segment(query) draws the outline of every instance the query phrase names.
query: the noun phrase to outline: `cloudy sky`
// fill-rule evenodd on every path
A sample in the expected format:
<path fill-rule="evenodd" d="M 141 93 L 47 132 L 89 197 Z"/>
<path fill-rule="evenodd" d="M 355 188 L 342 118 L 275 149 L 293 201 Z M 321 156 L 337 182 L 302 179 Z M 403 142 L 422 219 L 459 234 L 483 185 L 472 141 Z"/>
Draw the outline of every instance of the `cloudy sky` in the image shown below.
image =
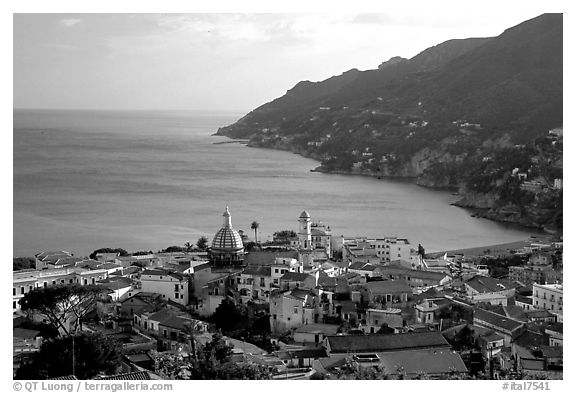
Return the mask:
<path fill-rule="evenodd" d="M 410 9 L 364 13 L 352 12 L 316 13 L 149 14 L 15 14 L 13 20 L 13 54 L 14 108 L 142 109 L 173 109 L 250 110 L 283 94 L 300 80 L 319 81 L 353 68 L 362 70 L 371 69 L 393 56 L 412 57 L 427 48 L 452 38 L 497 36 L 505 29 L 544 12 L 537 7 L 503 8 L 496 12 L 488 7 L 442 10 Z"/>

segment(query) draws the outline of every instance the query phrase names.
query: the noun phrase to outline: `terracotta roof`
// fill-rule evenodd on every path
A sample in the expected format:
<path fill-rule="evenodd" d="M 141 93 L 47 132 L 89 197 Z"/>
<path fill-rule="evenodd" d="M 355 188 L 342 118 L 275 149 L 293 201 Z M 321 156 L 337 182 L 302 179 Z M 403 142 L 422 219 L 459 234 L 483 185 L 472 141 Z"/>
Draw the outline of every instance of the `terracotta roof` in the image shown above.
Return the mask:
<path fill-rule="evenodd" d="M 280 278 L 281 281 L 303 281 L 307 278 L 312 277 L 312 276 L 306 273 L 291 272 L 287 272 L 282 276 Z"/>
<path fill-rule="evenodd" d="M 486 276 L 476 275 L 465 282 L 465 284 L 469 286 L 476 291 L 480 293 L 499 292 L 504 290 L 515 289 L 518 285 L 506 280 L 501 280 Z"/>
<path fill-rule="evenodd" d="M 468 371 L 460 355 L 449 350 L 425 350 L 423 351 L 408 351 L 379 353 L 380 363 L 392 374 L 396 374 L 399 367 L 401 367 L 403 372 L 409 375 L 416 375 L 423 373 L 430 375 L 447 374 L 453 372 L 464 373 Z"/>
<path fill-rule="evenodd" d="M 267 277 L 271 276 L 271 266 L 266 266 L 248 265 L 244 270 L 242 273 L 243 274 L 257 276 L 267 276 Z"/>
<path fill-rule="evenodd" d="M 298 251 L 290 251 L 252 251 L 248 253 L 245 257 L 245 262 L 248 266 L 251 265 L 273 265 L 276 258 L 291 258 L 298 259 Z"/>
<path fill-rule="evenodd" d="M 543 357 L 547 358 L 552 357 L 563 357 L 563 347 L 561 346 L 544 346 L 540 348 L 542 352 Z"/>
<path fill-rule="evenodd" d="M 100 380 L 149 380 L 151 379 L 149 373 L 145 371 L 137 371 L 139 372 L 134 372 L 128 373 L 118 374 L 110 376 L 104 376 L 97 378 Z"/>
<path fill-rule="evenodd" d="M 412 289 L 405 280 L 386 280 L 384 281 L 373 281 L 369 282 L 364 285 L 369 292 L 375 294 L 382 294 L 405 293 L 412 293 Z"/>
<path fill-rule="evenodd" d="M 373 271 L 377 269 L 379 267 L 378 266 L 364 262 L 355 262 L 350 265 L 348 269 L 355 270 L 369 271 Z"/>
<path fill-rule="evenodd" d="M 474 320 L 479 320 L 498 327 L 502 329 L 507 331 L 512 332 L 524 326 L 524 324 L 504 316 L 491 311 L 485 310 L 478 308 L 474 308 Z"/>
<path fill-rule="evenodd" d="M 445 273 L 430 271 L 411 269 L 404 268 L 398 267 L 393 267 L 385 266 L 381 268 L 382 275 L 389 275 L 398 276 L 401 278 L 407 277 L 424 279 L 433 280 L 442 280 L 448 275 Z"/>
<path fill-rule="evenodd" d="M 449 347 L 449 344 L 440 332 L 419 332 L 417 333 L 410 333 L 387 335 L 354 335 L 332 336 L 327 337 L 331 353 L 379 352 L 431 348 L 440 348 Z"/>
<path fill-rule="evenodd" d="M 548 330 L 559 333 L 563 333 L 563 324 L 562 322 L 558 322 L 550 325 L 546 327 L 546 330 Z"/>
<path fill-rule="evenodd" d="M 532 310 L 527 310 L 525 311 L 525 315 L 529 318 L 548 318 L 554 316 L 554 314 L 550 313 L 548 310 L 544 309 L 534 309 Z"/>
<path fill-rule="evenodd" d="M 175 272 L 166 270 L 156 269 L 153 269 L 149 270 L 145 270 L 141 273 L 142 275 L 161 276 L 169 276 L 175 278 L 180 281 L 184 280 L 185 276 L 179 272 Z"/>
<path fill-rule="evenodd" d="M 330 236 L 325 231 L 315 228 L 311 228 L 311 235 L 314 236 Z"/>
<path fill-rule="evenodd" d="M 137 273 L 143 269 L 137 266 L 129 266 L 131 267 L 127 267 L 122 270 L 122 274 L 125 275 L 133 274 Z"/>

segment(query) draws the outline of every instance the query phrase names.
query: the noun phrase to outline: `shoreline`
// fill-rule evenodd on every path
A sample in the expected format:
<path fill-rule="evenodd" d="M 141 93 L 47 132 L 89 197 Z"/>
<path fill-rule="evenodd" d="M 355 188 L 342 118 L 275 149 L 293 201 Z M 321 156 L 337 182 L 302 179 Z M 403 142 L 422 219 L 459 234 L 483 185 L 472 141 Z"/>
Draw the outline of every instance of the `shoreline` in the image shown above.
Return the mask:
<path fill-rule="evenodd" d="M 385 179 L 389 181 L 394 181 L 410 183 L 426 189 L 432 191 L 448 192 L 462 200 L 465 196 L 457 192 L 456 188 L 450 187 L 432 187 L 419 183 L 417 177 L 387 176 L 365 171 L 326 170 L 320 165 L 309 171 L 315 173 L 370 177 L 380 180 Z M 484 214 L 489 209 L 485 209 L 469 206 L 463 206 L 457 201 L 449 203 L 451 205 L 463 209 L 469 213 L 470 217 L 483 219 L 503 225 L 515 227 L 522 230 L 531 231 L 541 235 L 552 235 L 561 236 L 562 232 L 551 233 L 543 228 L 537 226 L 527 225 L 520 222 L 511 221 L 504 218 L 500 219 L 492 215 Z M 321 163 L 321 161 L 316 154 L 306 154 L 298 150 L 285 145 L 281 146 L 260 146 L 256 144 L 252 144 L 248 142 L 244 145 L 248 147 L 284 151 L 289 151 L 300 156 L 314 160 Z M 227 135 L 221 135 L 216 132 L 211 136 L 223 136 L 233 141 L 246 141 L 246 139 L 234 138 Z"/>
<path fill-rule="evenodd" d="M 510 251 L 524 247 L 542 241 L 551 241 L 553 237 L 552 235 L 543 236 L 534 236 L 524 240 L 512 242 L 483 246 L 441 251 L 429 253 L 428 252 L 427 257 L 434 258 L 440 257 L 446 253 L 449 255 L 457 254 L 461 254 L 468 256 L 498 255 L 500 256 L 504 255 L 511 256 Z M 485 250 L 490 250 L 490 253 L 484 253 Z"/>

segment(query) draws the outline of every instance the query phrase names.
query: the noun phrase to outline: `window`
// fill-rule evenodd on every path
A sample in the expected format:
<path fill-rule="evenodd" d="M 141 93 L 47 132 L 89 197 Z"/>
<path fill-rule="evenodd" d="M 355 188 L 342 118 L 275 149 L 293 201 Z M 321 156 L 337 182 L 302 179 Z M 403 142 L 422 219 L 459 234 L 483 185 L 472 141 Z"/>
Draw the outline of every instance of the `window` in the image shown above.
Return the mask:
<path fill-rule="evenodd" d="M 165 337 L 167 337 L 167 333 L 166 329 L 163 329 L 163 337 L 167 338 Z"/>
<path fill-rule="evenodd" d="M 16 295 L 16 288 L 13 288 L 13 296 Z"/>
<path fill-rule="evenodd" d="M 273 314 L 273 319 L 276 320 L 277 319 L 277 315 L 275 314 Z"/>
<path fill-rule="evenodd" d="M 56 285 L 56 280 L 53 280 L 52 283 L 52 285 Z"/>
<path fill-rule="evenodd" d="M 16 309 L 17 307 L 17 302 L 15 301 L 13 301 L 13 309 Z"/>
<path fill-rule="evenodd" d="M 175 293 L 175 299 L 179 299 L 179 293 Z"/>
<path fill-rule="evenodd" d="M 279 269 L 276 269 L 274 270 L 276 274 L 277 273 L 279 272 Z"/>
<path fill-rule="evenodd" d="M 260 279 L 260 286 L 263 287 L 265 286 L 265 279 L 266 278 L 262 277 Z"/>
<path fill-rule="evenodd" d="M 294 314 L 297 314 L 298 312 L 298 308 L 296 307 L 294 307 Z"/>
<path fill-rule="evenodd" d="M 69 283 L 72 284 L 73 283 L 73 279 L 69 279 Z"/>
<path fill-rule="evenodd" d="M 179 290 L 179 285 L 177 284 L 175 284 L 175 292 L 178 292 Z"/>
<path fill-rule="evenodd" d="M 23 294 L 25 293 L 25 289 L 22 285 L 22 287 L 20 287 L 20 293 Z"/>

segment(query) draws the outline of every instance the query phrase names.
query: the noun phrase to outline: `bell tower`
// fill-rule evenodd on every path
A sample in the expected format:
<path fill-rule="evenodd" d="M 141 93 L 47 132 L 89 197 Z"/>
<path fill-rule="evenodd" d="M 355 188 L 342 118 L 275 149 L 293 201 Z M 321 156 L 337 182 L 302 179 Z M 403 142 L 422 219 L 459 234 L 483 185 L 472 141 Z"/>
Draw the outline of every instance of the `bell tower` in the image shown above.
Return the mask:
<path fill-rule="evenodd" d="M 299 233 L 298 231 L 299 245 L 300 249 L 307 250 L 311 250 L 311 217 L 307 211 L 303 211 L 299 217 Z"/>

